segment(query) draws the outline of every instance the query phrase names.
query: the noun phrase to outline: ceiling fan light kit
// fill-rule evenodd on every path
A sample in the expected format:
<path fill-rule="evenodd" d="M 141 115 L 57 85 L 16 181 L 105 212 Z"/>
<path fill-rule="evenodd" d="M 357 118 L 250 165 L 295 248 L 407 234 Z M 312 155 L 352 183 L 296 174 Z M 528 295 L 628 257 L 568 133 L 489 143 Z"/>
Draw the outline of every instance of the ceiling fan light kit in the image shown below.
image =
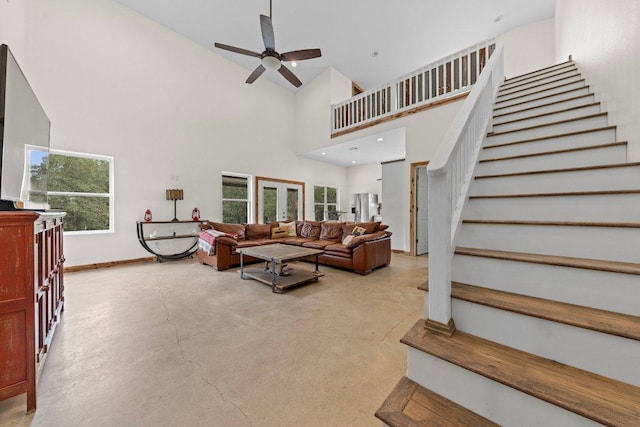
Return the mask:
<path fill-rule="evenodd" d="M 294 86 L 299 87 L 303 84 L 290 69 L 289 70 L 282 62 L 295 62 L 303 60 L 317 58 L 321 56 L 321 49 L 307 49 L 287 52 L 280 54 L 275 50 L 275 40 L 271 16 L 262 15 L 260 15 L 260 21 L 262 36 L 265 48 L 264 52 L 260 53 L 220 43 L 214 43 L 215 47 L 244 55 L 260 58 L 261 63 L 251 74 L 245 82 L 251 84 L 267 70 L 273 71 L 277 71 Z M 270 2 L 270 15 L 271 15 L 271 0 Z"/>

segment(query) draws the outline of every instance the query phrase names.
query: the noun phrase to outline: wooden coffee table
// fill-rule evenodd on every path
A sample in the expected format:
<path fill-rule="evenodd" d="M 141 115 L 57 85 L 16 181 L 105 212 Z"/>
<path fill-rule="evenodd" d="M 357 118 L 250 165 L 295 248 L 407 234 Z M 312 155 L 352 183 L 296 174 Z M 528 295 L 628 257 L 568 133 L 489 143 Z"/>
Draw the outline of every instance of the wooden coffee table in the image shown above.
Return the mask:
<path fill-rule="evenodd" d="M 274 293 L 279 293 L 288 288 L 302 284 L 319 280 L 317 279 L 325 274 L 318 271 L 318 256 L 325 252 L 322 250 L 313 249 L 296 246 L 280 244 L 270 244 L 272 245 L 258 246 L 239 249 L 240 257 L 240 273 L 242 279 L 253 279 L 271 286 Z M 284 268 L 287 262 L 315 256 L 315 271 L 304 270 L 289 268 Z M 264 268 L 260 268 L 244 269 L 244 255 L 246 255 L 266 261 Z"/>

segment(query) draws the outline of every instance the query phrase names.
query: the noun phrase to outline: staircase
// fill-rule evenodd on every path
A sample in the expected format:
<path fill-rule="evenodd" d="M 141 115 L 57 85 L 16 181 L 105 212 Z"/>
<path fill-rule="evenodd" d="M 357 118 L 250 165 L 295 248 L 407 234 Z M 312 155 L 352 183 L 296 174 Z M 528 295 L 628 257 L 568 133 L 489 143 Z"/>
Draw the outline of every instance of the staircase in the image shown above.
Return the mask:
<path fill-rule="evenodd" d="M 401 341 L 408 346 L 408 372 L 375 415 L 390 426 L 438 425 L 577 426 L 597 425 L 640 426 L 640 163 L 626 162 L 626 142 L 616 140 L 616 132 L 572 61 L 504 81 L 494 105 L 493 130 L 485 137 L 452 263 L 452 316 L 457 330 L 450 336 L 430 331 L 420 319 Z M 424 283 L 425 298 L 428 302 L 428 283 Z"/>

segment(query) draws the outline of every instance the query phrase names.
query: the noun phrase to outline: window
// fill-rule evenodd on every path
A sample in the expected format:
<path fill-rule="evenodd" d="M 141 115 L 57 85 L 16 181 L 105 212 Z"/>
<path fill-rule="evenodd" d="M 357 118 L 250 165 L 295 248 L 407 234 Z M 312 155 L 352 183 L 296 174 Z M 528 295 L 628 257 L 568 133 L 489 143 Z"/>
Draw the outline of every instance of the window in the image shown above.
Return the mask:
<path fill-rule="evenodd" d="M 250 203 L 249 202 L 249 177 L 245 175 L 229 174 L 222 174 L 222 217 L 224 223 L 232 223 L 237 224 L 248 223 Z"/>
<path fill-rule="evenodd" d="M 77 153 L 54 150 L 50 150 L 49 157 L 45 158 L 40 166 L 32 167 L 31 174 L 32 186 L 42 179 L 40 174 L 48 168 L 47 197 L 50 208 L 66 211 L 64 232 L 104 232 L 113 231 L 113 157 Z"/>
<path fill-rule="evenodd" d="M 314 186 L 314 207 L 315 219 L 316 221 L 329 220 L 338 220 L 340 215 L 338 208 L 337 195 L 338 191 L 337 188 L 321 186 Z"/>

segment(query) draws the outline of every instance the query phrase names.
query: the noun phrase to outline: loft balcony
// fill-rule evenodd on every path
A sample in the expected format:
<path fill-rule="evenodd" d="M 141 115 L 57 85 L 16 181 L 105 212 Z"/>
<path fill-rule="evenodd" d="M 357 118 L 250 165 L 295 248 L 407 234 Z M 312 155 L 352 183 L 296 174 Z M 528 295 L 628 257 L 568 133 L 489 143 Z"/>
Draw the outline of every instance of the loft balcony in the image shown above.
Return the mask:
<path fill-rule="evenodd" d="M 331 138 L 336 137 L 423 110 L 467 95 L 496 47 L 496 39 L 491 39 L 448 56 L 381 86 L 364 92 L 340 103 L 331 105 Z"/>

